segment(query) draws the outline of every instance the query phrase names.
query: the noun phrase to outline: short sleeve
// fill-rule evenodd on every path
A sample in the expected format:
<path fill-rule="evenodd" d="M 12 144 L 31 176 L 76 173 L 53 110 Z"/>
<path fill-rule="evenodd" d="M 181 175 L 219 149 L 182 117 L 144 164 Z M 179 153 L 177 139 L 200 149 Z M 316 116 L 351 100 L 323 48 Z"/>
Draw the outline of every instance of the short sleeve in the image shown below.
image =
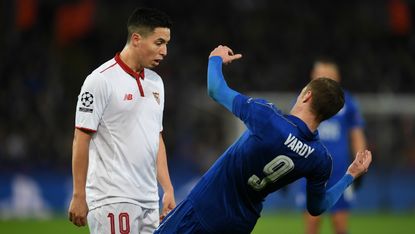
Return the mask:
<path fill-rule="evenodd" d="M 240 94 L 239 94 L 234 98 L 233 105 L 233 114 L 244 122 L 248 129 L 254 133 L 258 133 L 267 126 L 272 115 L 276 110 L 279 114 L 281 112 L 275 108 L 272 103 L 270 103 L 263 99 L 256 99 Z"/>
<path fill-rule="evenodd" d="M 91 131 L 96 131 L 103 114 L 105 108 L 109 99 L 110 89 L 104 77 L 98 74 L 92 73 L 85 80 L 78 98 L 76 109 L 75 128 L 85 129 Z"/>
<path fill-rule="evenodd" d="M 316 169 L 312 171 L 310 175 L 307 176 L 307 194 L 321 194 L 326 192 L 326 188 L 327 182 L 331 174 L 332 170 L 332 160 L 331 156 L 327 154 L 325 158 L 324 162 L 319 162 L 316 167 Z"/>

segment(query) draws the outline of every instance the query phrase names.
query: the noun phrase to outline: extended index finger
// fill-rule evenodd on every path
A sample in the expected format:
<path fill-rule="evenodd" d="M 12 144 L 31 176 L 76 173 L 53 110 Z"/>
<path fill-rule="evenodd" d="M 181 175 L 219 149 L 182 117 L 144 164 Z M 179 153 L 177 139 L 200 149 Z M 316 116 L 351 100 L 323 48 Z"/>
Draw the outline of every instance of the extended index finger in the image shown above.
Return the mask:
<path fill-rule="evenodd" d="M 232 61 L 233 60 L 234 60 L 242 58 L 242 54 L 237 54 L 230 56 Z"/>

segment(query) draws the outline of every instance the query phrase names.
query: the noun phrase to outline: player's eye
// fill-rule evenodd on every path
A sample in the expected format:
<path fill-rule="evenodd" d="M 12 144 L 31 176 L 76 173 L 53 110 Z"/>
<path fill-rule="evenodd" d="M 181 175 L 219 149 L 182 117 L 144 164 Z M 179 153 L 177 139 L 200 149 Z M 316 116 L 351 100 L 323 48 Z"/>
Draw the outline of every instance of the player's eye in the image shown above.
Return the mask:
<path fill-rule="evenodd" d="M 157 46 L 160 46 L 164 44 L 167 44 L 165 40 L 159 39 L 161 40 L 156 40 L 155 43 Z"/>

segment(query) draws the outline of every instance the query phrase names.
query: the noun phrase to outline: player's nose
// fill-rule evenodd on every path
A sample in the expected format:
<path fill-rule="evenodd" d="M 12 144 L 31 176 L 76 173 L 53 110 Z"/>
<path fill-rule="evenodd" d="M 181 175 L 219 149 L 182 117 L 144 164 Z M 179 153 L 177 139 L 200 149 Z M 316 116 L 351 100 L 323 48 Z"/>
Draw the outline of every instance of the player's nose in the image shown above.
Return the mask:
<path fill-rule="evenodd" d="M 167 54 L 167 45 L 163 45 L 161 48 L 160 53 L 164 58 Z"/>

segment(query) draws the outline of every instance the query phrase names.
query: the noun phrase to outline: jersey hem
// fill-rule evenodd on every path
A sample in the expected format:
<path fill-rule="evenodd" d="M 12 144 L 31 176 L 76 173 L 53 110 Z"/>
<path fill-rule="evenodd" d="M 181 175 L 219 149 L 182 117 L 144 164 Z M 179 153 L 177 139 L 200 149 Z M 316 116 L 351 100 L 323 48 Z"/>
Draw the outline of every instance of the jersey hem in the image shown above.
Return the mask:
<path fill-rule="evenodd" d="M 93 129 L 82 127 L 76 126 L 74 127 L 80 130 L 83 130 L 89 132 L 93 132 L 94 133 L 98 131 Z"/>
<path fill-rule="evenodd" d="M 132 199 L 116 197 L 117 198 L 108 198 L 103 200 L 97 201 L 88 202 L 88 206 L 90 210 L 92 210 L 100 207 L 103 206 L 116 203 L 129 203 L 134 204 L 147 209 L 157 209 L 159 208 L 158 201 L 154 202 L 140 202 L 136 200 Z"/>

